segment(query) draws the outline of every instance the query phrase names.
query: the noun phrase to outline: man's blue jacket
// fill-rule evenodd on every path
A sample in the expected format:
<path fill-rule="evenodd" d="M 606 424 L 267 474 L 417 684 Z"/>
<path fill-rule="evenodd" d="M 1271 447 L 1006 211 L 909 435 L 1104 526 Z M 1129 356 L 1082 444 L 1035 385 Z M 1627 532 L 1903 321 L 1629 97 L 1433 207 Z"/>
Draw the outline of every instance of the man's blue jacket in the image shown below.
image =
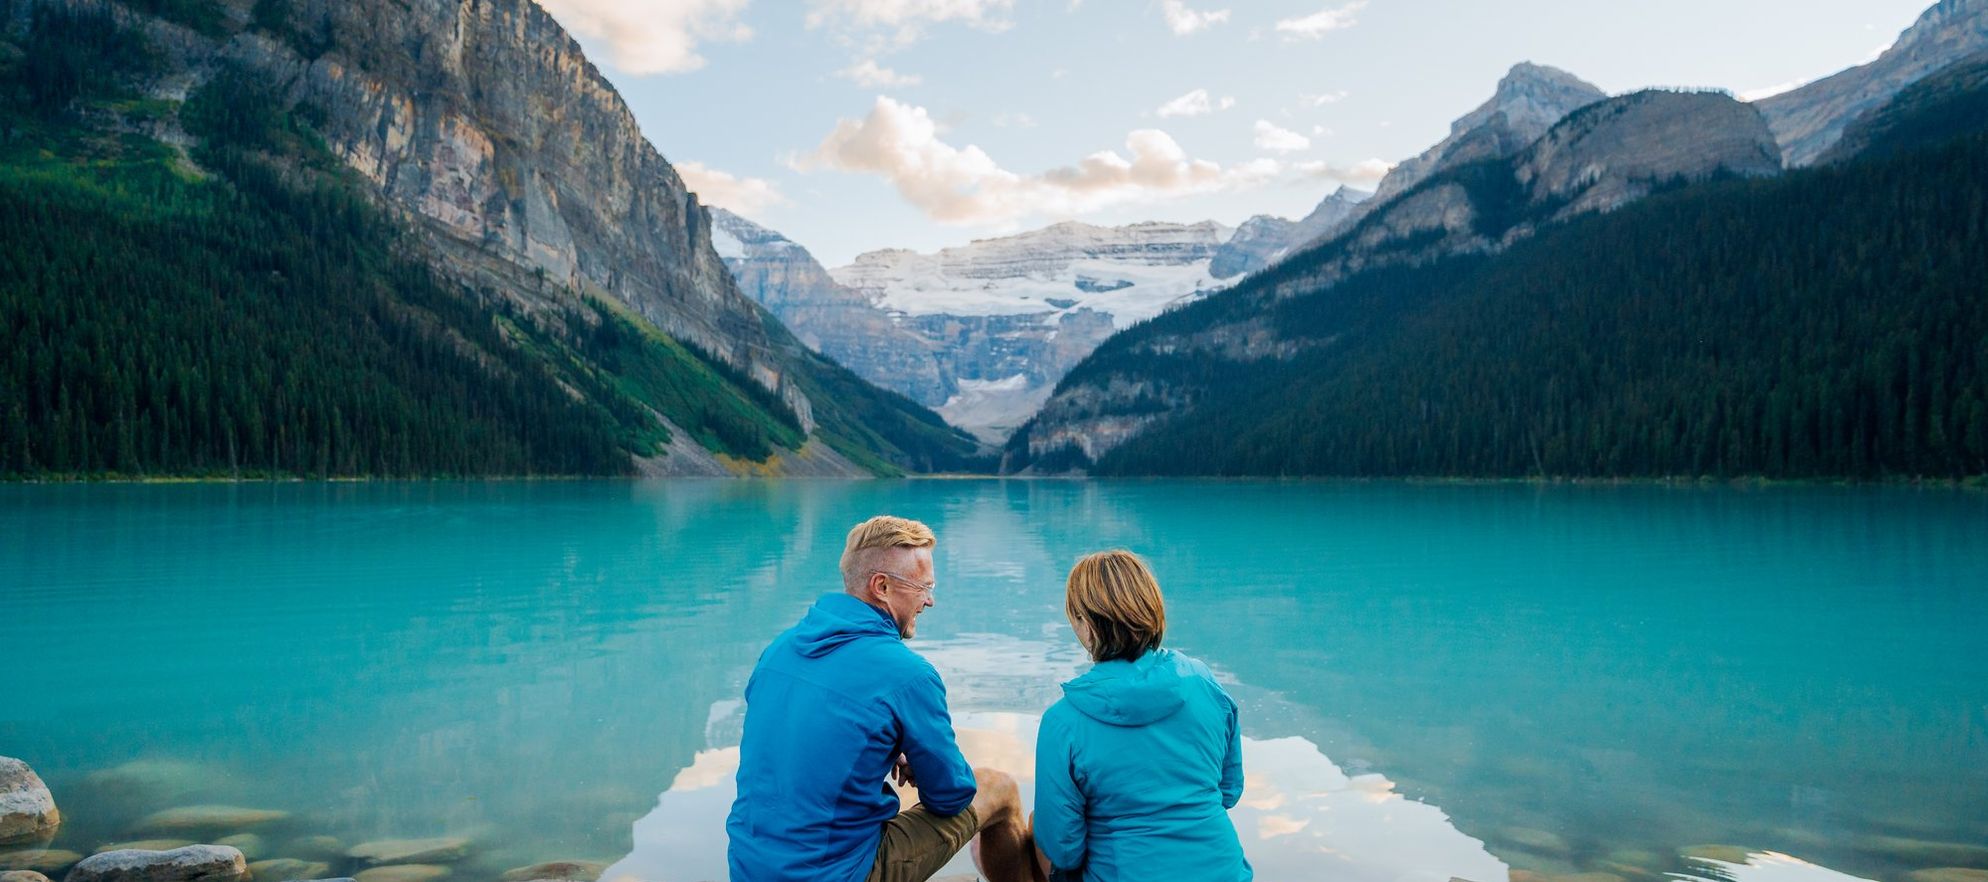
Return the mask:
<path fill-rule="evenodd" d="M 746 688 L 746 711 L 735 802 L 727 822 L 730 874 L 734 882 L 857 882 L 870 872 L 885 823 L 897 814 L 900 802 L 884 783 L 895 756 L 902 751 L 908 759 L 925 808 L 946 817 L 967 809 L 976 794 L 974 774 L 956 745 L 942 680 L 930 663 L 905 645 L 888 613 L 840 592 L 817 600 L 800 622 L 779 636 L 762 654 Z"/>

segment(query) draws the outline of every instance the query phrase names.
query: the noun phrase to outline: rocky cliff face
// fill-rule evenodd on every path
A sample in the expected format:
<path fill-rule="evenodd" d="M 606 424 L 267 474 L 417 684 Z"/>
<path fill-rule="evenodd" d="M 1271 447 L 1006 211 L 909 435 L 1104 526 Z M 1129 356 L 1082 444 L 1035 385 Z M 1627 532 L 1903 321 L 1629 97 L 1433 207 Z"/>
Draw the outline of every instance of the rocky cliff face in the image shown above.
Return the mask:
<path fill-rule="evenodd" d="M 901 325 L 899 319 L 874 305 L 860 293 L 835 281 L 828 272 L 805 248 L 782 235 L 722 209 L 711 209 L 716 249 L 742 291 L 768 309 L 809 346 L 853 370 L 869 381 L 900 392 L 928 406 L 938 406 L 958 391 L 957 384 L 942 373 L 937 342 Z"/>
<path fill-rule="evenodd" d="M 330 149 L 426 235 L 451 276 L 504 293 L 526 308 L 550 307 L 566 289 L 620 300 L 670 335 L 724 361 L 783 398 L 812 429 L 812 404 L 790 379 L 793 355 L 781 352 L 765 314 L 739 290 L 714 250 L 706 212 L 640 130 L 631 112 L 570 36 L 532 0 L 405 0 L 390 7 L 339 0 L 224 0 L 240 31 L 209 37 L 157 19 L 144 21 L 153 45 L 178 55 L 158 90 L 163 98 L 185 98 L 223 61 L 318 111 L 318 129 Z M 119 8 L 96 0 L 39 0 L 76 8 Z"/>
<path fill-rule="evenodd" d="M 1253 216 L 1237 227 L 1233 236 L 1216 251 L 1209 268 L 1210 274 L 1219 279 L 1228 279 L 1258 270 L 1279 260 L 1294 248 L 1318 239 L 1341 226 L 1374 193 L 1342 186 L 1324 199 L 1304 218 L 1298 221 L 1266 215 Z"/>
<path fill-rule="evenodd" d="M 1757 102 L 1780 143 L 1789 166 L 1804 166 L 1814 163 L 1835 143 L 1852 120 L 1881 106 L 1906 87 L 1964 57 L 1988 49 L 1988 0 L 1941 0 L 1925 12 L 1891 47 L 1870 63 L 1854 67 L 1789 92 Z"/>
<path fill-rule="evenodd" d="M 1515 180 L 1527 190 L 1533 205 L 1559 205 L 1554 220 L 1589 212 L 1610 210 L 1648 194 L 1652 187 L 1674 180 L 1699 180 L 1720 173 L 1770 177 L 1781 169 L 1780 149 L 1759 111 L 1720 92 L 1690 93 L 1646 91 L 1598 103 L 1576 112 L 1529 148 L 1515 167 Z"/>
<path fill-rule="evenodd" d="M 1499 82 L 1491 99 L 1453 122 L 1449 136 L 1426 151 L 1397 165 L 1380 183 L 1367 209 L 1377 208 L 1440 172 L 1479 160 L 1509 157 L 1530 145 L 1571 112 L 1608 97 L 1602 90 L 1567 72 L 1552 67 L 1525 62 L 1514 66 Z"/>

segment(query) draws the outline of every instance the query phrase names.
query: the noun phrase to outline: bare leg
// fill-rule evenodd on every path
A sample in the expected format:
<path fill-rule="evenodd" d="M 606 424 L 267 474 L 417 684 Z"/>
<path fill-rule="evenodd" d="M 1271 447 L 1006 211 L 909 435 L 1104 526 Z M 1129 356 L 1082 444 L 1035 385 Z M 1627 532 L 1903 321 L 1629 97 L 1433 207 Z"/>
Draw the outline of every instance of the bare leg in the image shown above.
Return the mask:
<path fill-rule="evenodd" d="M 1006 773 L 991 769 L 975 768 L 978 792 L 972 805 L 981 824 L 972 852 L 976 866 L 987 882 L 1043 882 L 1045 876 L 1039 869 L 1037 852 L 1031 834 L 1028 820 L 1023 817 L 1019 792 L 1016 782 Z"/>

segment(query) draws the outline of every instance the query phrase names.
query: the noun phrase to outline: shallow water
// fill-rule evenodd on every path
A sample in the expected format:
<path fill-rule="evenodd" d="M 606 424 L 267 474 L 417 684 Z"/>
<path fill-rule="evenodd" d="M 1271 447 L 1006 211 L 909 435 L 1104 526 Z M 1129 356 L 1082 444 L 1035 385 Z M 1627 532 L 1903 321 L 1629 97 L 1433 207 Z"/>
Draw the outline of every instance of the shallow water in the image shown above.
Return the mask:
<path fill-rule="evenodd" d="M 1260 878 L 1387 882 L 1597 872 L 1654 879 L 1673 871 L 1774 880 L 1832 870 L 1886 881 L 1935 866 L 1988 866 L 1988 493 L 1908 489 L 1573 487 L 1211 482 L 903 481 L 0 487 L 0 645 L 8 648 L 0 753 L 27 759 L 51 785 L 67 819 L 56 847 L 87 853 L 102 843 L 147 837 L 145 816 L 176 805 L 227 804 L 291 812 L 255 828 L 273 858 L 298 836 L 327 833 L 348 844 L 384 837 L 462 835 L 474 843 L 447 882 L 480 882 L 532 861 L 585 858 L 646 882 L 719 878 L 743 683 L 760 648 L 834 581 L 842 533 L 859 518 L 884 510 L 927 520 L 940 534 L 937 599 L 913 645 L 941 667 L 969 754 L 1026 776 L 1035 718 L 1083 663 L 1060 613 L 1062 573 L 1080 552 L 1121 545 L 1148 555 L 1169 597 L 1170 645 L 1208 661 L 1243 705 L 1249 790 L 1235 817 Z M 1685 864 L 1680 849 L 1726 843 L 1727 864 Z M 235 828 L 188 833 L 209 842 Z"/>

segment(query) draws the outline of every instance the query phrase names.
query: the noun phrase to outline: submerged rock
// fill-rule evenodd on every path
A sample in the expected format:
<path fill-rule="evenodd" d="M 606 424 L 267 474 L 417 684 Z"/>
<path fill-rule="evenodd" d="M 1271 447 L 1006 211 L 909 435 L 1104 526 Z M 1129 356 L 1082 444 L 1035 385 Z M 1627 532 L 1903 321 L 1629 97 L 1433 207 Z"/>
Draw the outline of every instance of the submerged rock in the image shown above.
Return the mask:
<path fill-rule="evenodd" d="M 1499 831 L 1498 838 L 1506 842 L 1528 850 L 1551 855 L 1564 855 L 1570 852 L 1569 844 L 1559 835 L 1549 831 L 1525 827 L 1508 827 Z"/>
<path fill-rule="evenodd" d="M 360 872 L 354 878 L 356 882 L 428 882 L 446 876 L 451 872 L 448 867 L 429 864 L 397 864 L 377 867 Z"/>
<path fill-rule="evenodd" d="M 266 824 L 288 818 L 290 814 L 284 811 L 223 805 L 198 805 L 170 809 L 152 814 L 139 822 L 138 829 L 149 831 L 235 831 Z"/>
<path fill-rule="evenodd" d="M 247 863 L 239 851 L 231 847 L 212 845 L 192 845 L 167 851 L 121 850 L 94 855 L 77 864 L 66 876 L 64 882 L 248 882 Z"/>
<path fill-rule="evenodd" d="M 8 871 L 0 871 L 0 882 L 50 882 L 47 876 L 41 873 L 29 870 L 10 870 Z"/>
<path fill-rule="evenodd" d="M 111 851 L 127 850 L 167 851 L 195 844 L 191 840 L 158 838 L 151 839 L 106 843 L 94 848 L 93 853 L 99 854 Z"/>
<path fill-rule="evenodd" d="M 26 848 L 0 852 L 0 870 L 27 870 L 45 872 L 56 872 L 76 863 L 84 857 L 75 851 L 43 848 Z"/>
<path fill-rule="evenodd" d="M 292 858 L 277 858 L 279 859 L 256 861 L 248 864 L 248 869 L 255 882 L 294 882 L 298 880 L 316 879 L 328 876 L 331 872 L 330 865 L 325 862 L 299 860 Z"/>
<path fill-rule="evenodd" d="M 606 870 L 607 864 L 591 861 L 551 861 L 512 869 L 501 875 L 501 882 L 577 882 L 596 882 Z"/>
<path fill-rule="evenodd" d="M 24 760 L 0 756 L 0 843 L 29 841 L 50 838 L 60 823 L 60 815 L 52 795 L 42 780 Z"/>
<path fill-rule="evenodd" d="M 155 805 L 163 801 L 179 799 L 204 787 L 222 774 L 210 767 L 185 760 L 150 758 L 127 762 L 114 767 L 91 772 L 85 778 L 85 783 L 125 802 L 145 801 Z"/>
<path fill-rule="evenodd" d="M 347 850 L 347 856 L 374 865 L 419 864 L 449 863 L 462 859 L 468 852 L 469 840 L 459 837 L 432 837 L 434 838 L 382 840 L 363 843 Z"/>

